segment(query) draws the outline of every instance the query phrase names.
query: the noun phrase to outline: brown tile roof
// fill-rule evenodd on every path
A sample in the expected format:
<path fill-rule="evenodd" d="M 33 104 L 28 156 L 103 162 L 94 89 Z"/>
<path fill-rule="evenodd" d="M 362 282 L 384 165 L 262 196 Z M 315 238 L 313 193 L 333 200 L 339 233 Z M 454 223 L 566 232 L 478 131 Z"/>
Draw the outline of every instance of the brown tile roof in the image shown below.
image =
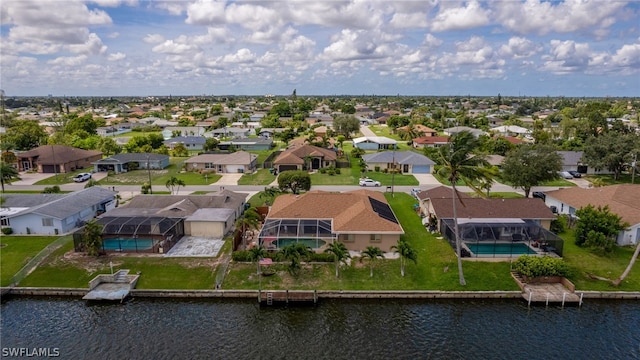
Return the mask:
<path fill-rule="evenodd" d="M 498 218 L 521 219 L 555 219 L 555 215 L 552 212 L 545 204 L 543 200 L 535 198 L 501 199 L 467 198 L 459 202 L 457 208 L 457 214 L 459 219 L 464 218 Z M 450 197 L 448 199 L 444 198 L 431 198 L 431 202 L 437 217 L 441 219 L 448 219 L 453 218 L 452 201 Z"/>
<path fill-rule="evenodd" d="M 426 136 L 430 136 L 430 134 L 435 133 L 437 133 L 437 131 L 424 125 L 420 124 L 414 124 L 413 127 L 414 131 L 421 132 Z M 395 131 L 408 131 L 410 126 L 408 124 L 407 126 L 398 127 Z"/>
<path fill-rule="evenodd" d="M 418 144 L 431 144 L 442 143 L 446 143 L 449 141 L 449 137 L 443 136 L 428 136 L 424 137 L 416 138 L 412 139 L 412 141 Z"/>
<path fill-rule="evenodd" d="M 315 156 L 322 156 L 324 160 L 329 161 L 336 160 L 337 156 L 335 152 L 331 150 L 306 144 L 304 145 L 286 150 L 279 155 L 274 162 L 274 164 L 304 164 L 304 157 L 308 155 Z"/>
<path fill-rule="evenodd" d="M 103 152 L 92 150 L 87 150 L 61 145 L 44 145 L 16 155 L 19 158 L 27 158 L 38 157 L 37 164 L 45 165 L 49 165 L 67 163 L 73 161 L 81 160 L 91 158 L 97 156 L 101 156 Z"/>
<path fill-rule="evenodd" d="M 246 165 L 250 164 L 250 157 L 252 161 L 257 158 L 257 155 L 242 151 L 238 151 L 230 154 L 203 154 L 192 157 L 185 161 L 185 163 L 211 163 L 223 165 Z"/>
<path fill-rule="evenodd" d="M 621 217 L 623 221 L 628 222 L 631 226 L 640 223 L 640 185 L 625 184 L 586 189 L 574 187 L 545 192 L 546 196 L 554 198 L 577 209 L 584 207 L 590 204 L 594 206 L 604 206 L 608 205 L 610 210 Z"/>
<path fill-rule="evenodd" d="M 420 200 L 431 199 L 452 199 L 452 192 L 451 188 L 443 186 L 439 186 L 432 189 L 423 191 L 422 191 L 416 195 Z M 459 192 L 458 197 L 465 199 L 468 198 L 472 198 L 468 194 Z"/>
<path fill-rule="evenodd" d="M 383 218 L 376 213 L 372 207 L 370 198 L 389 205 L 381 192 L 362 189 L 343 193 L 314 190 L 301 195 L 288 194 L 277 197 L 273 204 L 267 217 L 279 219 L 333 219 L 333 231 L 337 233 L 374 233 L 378 232 L 395 233 L 405 233 L 399 224 Z"/>

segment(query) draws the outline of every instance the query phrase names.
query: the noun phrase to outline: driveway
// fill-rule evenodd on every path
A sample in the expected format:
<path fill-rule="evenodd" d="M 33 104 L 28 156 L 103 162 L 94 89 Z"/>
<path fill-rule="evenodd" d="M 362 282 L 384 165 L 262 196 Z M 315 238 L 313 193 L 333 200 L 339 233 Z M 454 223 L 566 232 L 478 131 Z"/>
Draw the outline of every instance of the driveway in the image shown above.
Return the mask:
<path fill-rule="evenodd" d="M 366 137 L 373 137 L 378 136 L 371 130 L 370 130 L 368 126 L 362 125 L 360 127 L 360 132 Z"/>
<path fill-rule="evenodd" d="M 413 175 L 418 181 L 420 186 L 421 185 L 443 185 L 431 174 L 413 174 Z"/>
<path fill-rule="evenodd" d="M 233 185 L 237 185 L 239 180 L 242 176 L 243 174 L 238 173 L 238 174 L 233 173 L 235 174 L 220 174 L 222 175 L 221 179 L 211 185 L 226 186 Z"/>
<path fill-rule="evenodd" d="M 14 181 L 10 185 L 32 185 L 39 181 L 55 176 L 57 174 L 49 173 L 32 173 L 22 172 L 18 174 L 21 179 L 22 180 Z"/>

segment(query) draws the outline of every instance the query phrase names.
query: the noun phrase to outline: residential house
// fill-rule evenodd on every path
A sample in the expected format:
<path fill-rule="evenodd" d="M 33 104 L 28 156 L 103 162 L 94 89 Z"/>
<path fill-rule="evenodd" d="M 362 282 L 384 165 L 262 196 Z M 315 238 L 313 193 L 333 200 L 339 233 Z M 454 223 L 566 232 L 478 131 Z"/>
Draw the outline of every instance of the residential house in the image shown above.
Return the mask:
<path fill-rule="evenodd" d="M 160 154 L 150 153 L 120 153 L 107 158 L 101 159 L 92 163 L 94 167 L 94 172 L 105 172 L 112 171 L 116 173 L 126 172 L 130 170 L 141 169 L 164 169 L 170 165 L 169 156 Z"/>
<path fill-rule="evenodd" d="M 353 141 L 354 147 L 356 147 L 365 150 L 377 150 L 392 149 L 397 146 L 397 141 L 393 139 L 387 137 L 379 136 L 365 136 L 363 137 L 354 138 Z"/>
<path fill-rule="evenodd" d="M 477 138 L 482 135 L 487 135 L 487 133 L 483 131 L 478 129 L 465 126 L 457 126 L 449 128 L 442 130 L 445 134 L 450 136 L 458 133 L 463 131 L 467 131 L 471 133 Z"/>
<path fill-rule="evenodd" d="M 102 151 L 87 150 L 61 145 L 44 145 L 28 151 L 16 154 L 18 161 L 19 171 L 24 171 L 35 170 L 39 173 L 67 173 L 90 166 L 93 162 L 102 158 Z"/>
<path fill-rule="evenodd" d="M 281 152 L 274 161 L 274 167 L 280 172 L 290 170 L 301 170 L 307 166 L 309 170 L 315 170 L 331 166 L 335 166 L 337 155 L 335 151 L 311 145 L 306 144 L 301 146 L 291 148 Z"/>
<path fill-rule="evenodd" d="M 390 169 L 399 169 L 402 174 L 428 174 L 433 172 L 433 166 L 436 164 L 432 160 L 425 156 L 412 151 L 385 151 L 369 154 L 362 155 L 362 159 L 367 163 L 367 169 L 370 171 L 376 170 L 385 172 Z"/>
<path fill-rule="evenodd" d="M 602 187 L 588 188 L 589 189 L 574 187 L 545 192 L 545 203 L 549 206 L 554 208 L 558 213 L 563 214 L 575 215 L 576 210 L 591 205 L 595 207 L 600 207 L 608 206 L 611 212 L 621 217 L 623 222 L 627 222 L 630 226 L 618 234 L 616 242 L 620 245 L 628 245 L 637 244 L 640 239 L 640 185 L 628 184 L 622 184 Z"/>
<path fill-rule="evenodd" d="M 115 192 L 96 186 L 65 194 L 3 194 L 4 203 L 0 210 L 0 216 L 2 227 L 10 227 L 14 233 L 19 235 L 28 234 L 53 235 L 65 234 L 98 215 L 116 207 Z"/>
<path fill-rule="evenodd" d="M 413 132 L 420 136 L 421 137 L 434 137 L 438 135 L 437 131 L 424 125 L 420 124 L 414 124 L 416 125 L 409 126 L 409 125 L 396 128 L 396 132 L 398 133 L 407 132 L 412 128 Z"/>
<path fill-rule="evenodd" d="M 490 129 L 490 132 L 505 136 L 522 136 L 529 135 L 533 132 L 531 130 L 526 128 L 514 125 L 504 125 L 502 126 L 498 126 Z"/>
<path fill-rule="evenodd" d="M 269 139 L 273 138 L 276 133 L 280 133 L 286 130 L 286 128 L 262 128 L 258 134 L 261 137 L 265 139 Z"/>
<path fill-rule="evenodd" d="M 414 148 L 437 147 L 447 144 L 449 141 L 449 136 L 431 136 L 429 137 L 421 137 L 412 139 L 412 145 Z"/>
<path fill-rule="evenodd" d="M 459 229 L 459 234 L 464 251 L 462 256 L 487 257 L 506 257 L 515 256 L 524 253 L 534 254 L 538 253 L 553 252 L 561 256 L 563 244 L 561 239 L 549 231 L 551 223 L 556 217 L 549 207 L 539 198 L 523 198 L 505 199 L 472 197 L 463 193 L 458 193 L 457 202 L 457 214 Z M 420 192 L 416 196 L 419 201 L 420 210 L 424 217 L 422 222 L 434 230 L 438 229 L 450 243 L 452 247 L 456 248 L 455 239 L 452 189 L 440 186 L 429 190 Z M 483 253 L 477 249 L 479 244 L 493 244 L 489 254 Z M 524 244 L 515 246 L 518 251 L 513 251 L 515 241 Z M 503 254 L 501 249 L 506 249 L 509 253 Z"/>
<path fill-rule="evenodd" d="M 250 173 L 255 171 L 257 155 L 242 151 L 220 154 L 203 154 L 192 157 L 185 161 L 187 171 L 196 171 L 222 173 Z"/>
<path fill-rule="evenodd" d="M 162 132 L 163 138 L 166 140 L 177 137 L 184 136 L 195 136 L 202 137 L 207 130 L 203 127 L 197 126 L 193 126 L 179 127 L 170 126 L 165 128 Z"/>
<path fill-rule="evenodd" d="M 381 192 L 366 190 L 359 190 L 341 193 L 313 190 L 300 195 L 286 194 L 276 198 L 265 220 L 259 236 L 259 243 L 269 249 L 278 249 L 291 243 L 302 242 L 318 252 L 322 251 L 331 243 L 338 241 L 344 243 L 348 250 L 359 251 L 365 250 L 367 246 L 376 246 L 387 252 L 392 251 L 391 247 L 397 244 L 400 237 L 404 232 L 398 220 Z"/>
<path fill-rule="evenodd" d="M 206 142 L 206 138 L 202 136 L 178 136 L 165 141 L 162 143 L 170 149 L 174 149 L 177 144 L 182 144 L 187 150 L 192 151 L 199 151 L 203 150 Z"/>
<path fill-rule="evenodd" d="M 218 144 L 218 148 L 221 150 L 228 150 L 232 145 L 236 150 L 255 151 L 270 150 L 273 146 L 273 140 L 269 139 L 253 138 L 240 138 L 227 141 L 223 141 Z"/>
<path fill-rule="evenodd" d="M 250 129 L 243 128 L 229 127 L 223 127 L 225 128 L 214 129 L 207 133 L 212 135 L 213 137 L 220 138 L 230 138 L 237 139 L 244 138 L 249 136 Z"/>

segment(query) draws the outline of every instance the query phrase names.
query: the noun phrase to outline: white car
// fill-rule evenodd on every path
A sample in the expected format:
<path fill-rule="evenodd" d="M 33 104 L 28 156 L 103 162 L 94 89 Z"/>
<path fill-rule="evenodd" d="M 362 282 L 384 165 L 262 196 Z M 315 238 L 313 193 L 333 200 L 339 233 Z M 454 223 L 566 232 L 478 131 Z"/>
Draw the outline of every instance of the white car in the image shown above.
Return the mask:
<path fill-rule="evenodd" d="M 561 171 L 559 174 L 562 178 L 567 179 L 572 179 L 574 178 L 569 172 L 565 171 Z"/>
<path fill-rule="evenodd" d="M 359 184 L 361 186 L 371 186 L 378 187 L 382 184 L 378 181 L 373 180 L 371 179 L 368 178 L 364 179 L 360 179 Z"/>
<path fill-rule="evenodd" d="M 87 173 L 80 173 L 73 177 L 74 182 L 83 182 L 88 180 L 91 179 L 91 174 Z"/>

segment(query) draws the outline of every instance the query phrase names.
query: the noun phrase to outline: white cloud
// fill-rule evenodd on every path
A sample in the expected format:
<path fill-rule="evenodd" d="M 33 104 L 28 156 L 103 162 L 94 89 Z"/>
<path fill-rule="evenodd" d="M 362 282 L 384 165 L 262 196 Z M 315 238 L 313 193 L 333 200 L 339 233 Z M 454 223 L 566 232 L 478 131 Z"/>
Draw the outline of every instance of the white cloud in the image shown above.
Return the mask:
<path fill-rule="evenodd" d="M 159 34 L 147 34 L 143 39 L 144 42 L 154 44 L 160 43 L 165 41 L 165 37 Z"/>
<path fill-rule="evenodd" d="M 500 54 L 504 56 L 508 56 L 514 59 L 518 59 L 530 57 L 534 55 L 543 49 L 542 46 L 534 44 L 533 42 L 525 38 L 519 37 L 511 37 L 507 44 L 502 45 L 500 49 Z"/>
<path fill-rule="evenodd" d="M 115 53 L 109 54 L 108 59 L 110 61 L 118 61 L 126 58 L 126 54 L 119 52 Z"/>
<path fill-rule="evenodd" d="M 250 63 L 255 61 L 256 57 L 249 49 L 245 48 L 239 50 L 234 54 L 228 54 L 223 57 L 222 61 L 226 63 Z"/>
<path fill-rule="evenodd" d="M 153 52 L 166 54 L 179 55 L 190 53 L 192 53 L 198 49 L 198 47 L 194 45 L 185 44 L 176 42 L 173 40 L 167 40 L 162 43 L 152 48 Z"/>
<path fill-rule="evenodd" d="M 89 10 L 87 6 L 79 0 L 68 0 L 64 2 L 64 6 L 47 0 L 31 0 L 27 1 L 5 1 L 2 6 L 3 18 L 3 25 L 30 26 L 39 27 L 43 29 L 86 26 L 95 25 L 108 25 L 112 23 L 112 19 L 105 11 L 98 9 Z"/>
<path fill-rule="evenodd" d="M 431 31 L 439 32 L 453 30 L 461 30 L 485 26 L 489 24 L 489 11 L 483 8 L 482 7 L 479 2 L 474 0 L 466 4 L 466 6 L 442 9 L 443 3 L 439 4 L 441 5 L 441 10 L 433 20 L 431 27 Z"/>
<path fill-rule="evenodd" d="M 545 34 L 552 32 L 565 33 L 573 32 L 591 28 L 595 28 L 600 31 L 599 36 L 603 35 L 602 29 L 610 27 L 615 21 L 613 15 L 626 6 L 626 1 L 599 1 L 567 0 L 557 3 L 538 0 L 528 0 L 524 3 L 519 1 L 498 1 L 494 3 L 497 22 L 509 30 L 521 34 L 528 34 L 532 33 Z"/>
<path fill-rule="evenodd" d="M 589 44 L 585 43 L 577 43 L 572 40 L 560 41 L 562 40 L 550 40 L 550 53 L 541 57 L 545 61 L 541 67 L 543 71 L 549 71 L 555 74 L 565 74 L 578 71 L 584 71 L 588 65 L 592 54 Z"/>
<path fill-rule="evenodd" d="M 390 25 L 396 28 L 425 28 L 428 26 L 427 17 L 426 13 L 417 12 L 415 13 L 395 13 L 390 21 Z"/>
<path fill-rule="evenodd" d="M 187 19 L 184 21 L 188 24 L 207 25 L 217 25 L 225 23 L 225 13 L 226 1 L 208 0 L 197 0 L 196 2 L 187 6 Z"/>
<path fill-rule="evenodd" d="M 85 55 L 79 55 L 81 56 L 71 57 L 59 57 L 55 59 L 51 60 L 50 59 L 47 63 L 51 65 L 61 65 L 67 67 L 74 67 L 78 66 L 82 64 L 87 61 L 87 56 Z"/>

